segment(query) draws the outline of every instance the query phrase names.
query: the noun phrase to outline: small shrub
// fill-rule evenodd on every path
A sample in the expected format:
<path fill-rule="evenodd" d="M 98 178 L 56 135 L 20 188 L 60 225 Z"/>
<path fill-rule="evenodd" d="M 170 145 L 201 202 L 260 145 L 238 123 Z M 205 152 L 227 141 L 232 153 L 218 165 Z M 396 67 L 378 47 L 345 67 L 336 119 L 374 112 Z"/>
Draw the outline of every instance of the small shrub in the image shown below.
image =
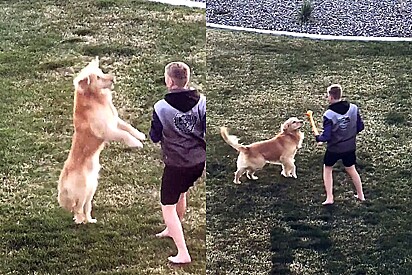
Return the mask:
<path fill-rule="evenodd" d="M 311 1 L 309 0 L 303 0 L 303 2 L 301 8 L 299 12 L 299 18 L 302 24 L 308 22 L 311 16 L 313 10 L 313 6 Z"/>

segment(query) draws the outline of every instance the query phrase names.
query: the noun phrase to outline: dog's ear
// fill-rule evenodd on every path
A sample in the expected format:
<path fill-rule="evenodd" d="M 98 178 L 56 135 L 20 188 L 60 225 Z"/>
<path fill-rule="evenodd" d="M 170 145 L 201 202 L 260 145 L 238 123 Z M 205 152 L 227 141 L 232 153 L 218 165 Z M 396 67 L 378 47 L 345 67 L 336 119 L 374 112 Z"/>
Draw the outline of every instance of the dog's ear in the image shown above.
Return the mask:
<path fill-rule="evenodd" d="M 99 57 L 97 56 L 96 55 L 95 59 L 94 59 L 88 64 L 91 65 L 92 67 L 99 68 Z"/>
<path fill-rule="evenodd" d="M 281 132 L 283 132 L 287 131 L 290 126 L 290 125 L 289 121 L 284 122 L 281 126 Z"/>
<path fill-rule="evenodd" d="M 79 80 L 76 84 L 75 82 L 76 91 L 80 93 L 85 93 L 90 85 L 91 81 L 91 76 L 88 76 L 83 79 Z"/>

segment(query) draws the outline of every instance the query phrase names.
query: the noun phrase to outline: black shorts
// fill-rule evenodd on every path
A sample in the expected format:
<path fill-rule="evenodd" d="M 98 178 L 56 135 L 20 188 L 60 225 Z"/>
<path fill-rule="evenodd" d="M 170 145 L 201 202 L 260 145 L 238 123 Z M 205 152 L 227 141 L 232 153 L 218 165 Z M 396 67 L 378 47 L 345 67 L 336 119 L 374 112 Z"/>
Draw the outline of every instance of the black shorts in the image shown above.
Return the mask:
<path fill-rule="evenodd" d="M 342 153 L 337 153 L 331 152 L 327 150 L 325 153 L 324 158 L 324 162 L 325 166 L 332 166 L 340 159 L 341 159 L 343 164 L 345 167 L 349 167 L 356 164 L 356 155 L 355 151 L 351 151 Z"/>
<path fill-rule="evenodd" d="M 206 163 L 202 163 L 192 167 L 181 167 L 165 166 L 162 178 L 161 191 L 161 205 L 173 205 L 177 203 L 181 194 L 187 192 L 190 187 L 194 185 L 195 181 L 200 178 L 203 172 Z"/>

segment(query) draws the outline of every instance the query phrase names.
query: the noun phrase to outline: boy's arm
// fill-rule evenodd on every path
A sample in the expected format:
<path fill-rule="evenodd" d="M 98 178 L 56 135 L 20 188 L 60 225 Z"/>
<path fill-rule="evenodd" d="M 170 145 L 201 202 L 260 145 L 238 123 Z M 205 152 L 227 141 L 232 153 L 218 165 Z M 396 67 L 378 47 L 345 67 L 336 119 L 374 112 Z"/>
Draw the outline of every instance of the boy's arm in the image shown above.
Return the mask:
<path fill-rule="evenodd" d="M 357 116 L 357 133 L 362 132 L 360 131 L 364 130 L 364 123 L 360 114 L 359 110 L 358 109 Z"/>
<path fill-rule="evenodd" d="M 158 116 L 154 110 L 153 112 L 153 116 L 151 124 L 151 128 L 149 134 L 150 137 L 153 142 L 156 143 L 160 141 L 161 141 L 163 128 L 162 124 Z"/>
<path fill-rule="evenodd" d="M 315 136 L 317 142 L 327 142 L 331 139 L 332 127 L 332 120 L 329 119 L 324 116 L 323 125 L 323 132 L 319 135 Z"/>
<path fill-rule="evenodd" d="M 202 119 L 202 131 L 205 136 L 206 132 L 206 115 L 205 113 Z"/>

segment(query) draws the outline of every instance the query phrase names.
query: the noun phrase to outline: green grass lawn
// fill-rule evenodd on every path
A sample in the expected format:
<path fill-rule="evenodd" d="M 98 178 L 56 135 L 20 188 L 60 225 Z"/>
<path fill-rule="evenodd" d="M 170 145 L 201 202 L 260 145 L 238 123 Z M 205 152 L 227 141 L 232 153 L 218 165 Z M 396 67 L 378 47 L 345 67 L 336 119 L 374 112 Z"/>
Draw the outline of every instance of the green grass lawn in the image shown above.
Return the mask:
<path fill-rule="evenodd" d="M 163 97 L 165 91 L 163 79 L 164 64 L 181 59 L 193 68 L 192 84 L 203 92 L 206 80 L 205 15 L 203 10 L 177 7 L 142 1 L 101 0 L 97 1 L 0 1 L 0 176 L 3 181 L 0 190 L 0 274 L 204 274 L 206 263 L 206 211 L 204 182 L 199 183 L 189 195 L 189 209 L 184 225 L 188 245 L 194 263 L 181 267 L 169 266 L 167 256 L 177 253 L 172 239 L 156 239 L 153 235 L 164 228 L 161 214 L 159 193 L 162 168 L 160 148 L 147 140 L 143 150 L 129 150 L 121 143 L 112 143 L 102 153 L 99 185 L 94 201 L 94 217 L 98 220 L 97 224 L 75 225 L 70 214 L 59 208 L 57 201 L 57 181 L 70 147 L 72 132 L 73 76 L 69 74 L 73 69 L 76 73 L 96 56 L 100 56 L 103 71 L 113 73 L 118 80 L 113 98 L 121 117 L 143 132 L 148 132 L 154 103 Z"/>
<path fill-rule="evenodd" d="M 412 232 L 411 190 L 412 144 L 411 139 L 412 43 L 371 43 L 315 41 L 208 29 L 207 33 L 208 109 L 207 222 L 207 274 L 410 274 L 412 270 Z M 252 181 L 243 176 L 241 185 L 232 184 L 238 154 L 219 136 L 219 126 L 228 126 L 230 133 L 238 136 L 244 144 L 272 137 L 279 131 L 280 124 L 291 116 L 303 117 L 308 108 L 314 111 L 314 118 L 320 126 L 327 103 L 324 96 L 328 85 L 339 82 L 343 87 L 346 99 L 359 105 L 365 121 L 365 129 L 358 137 L 358 170 L 363 181 L 367 202 L 359 203 L 353 198 L 354 188 L 341 163 L 334 168 L 335 205 L 325 208 L 321 204 L 325 198 L 322 177 L 322 161 L 325 148 L 315 144 L 309 123 L 304 125 L 305 141 L 296 158 L 298 179 L 282 178 L 280 166 L 268 165 L 256 174 L 260 180 Z"/>

